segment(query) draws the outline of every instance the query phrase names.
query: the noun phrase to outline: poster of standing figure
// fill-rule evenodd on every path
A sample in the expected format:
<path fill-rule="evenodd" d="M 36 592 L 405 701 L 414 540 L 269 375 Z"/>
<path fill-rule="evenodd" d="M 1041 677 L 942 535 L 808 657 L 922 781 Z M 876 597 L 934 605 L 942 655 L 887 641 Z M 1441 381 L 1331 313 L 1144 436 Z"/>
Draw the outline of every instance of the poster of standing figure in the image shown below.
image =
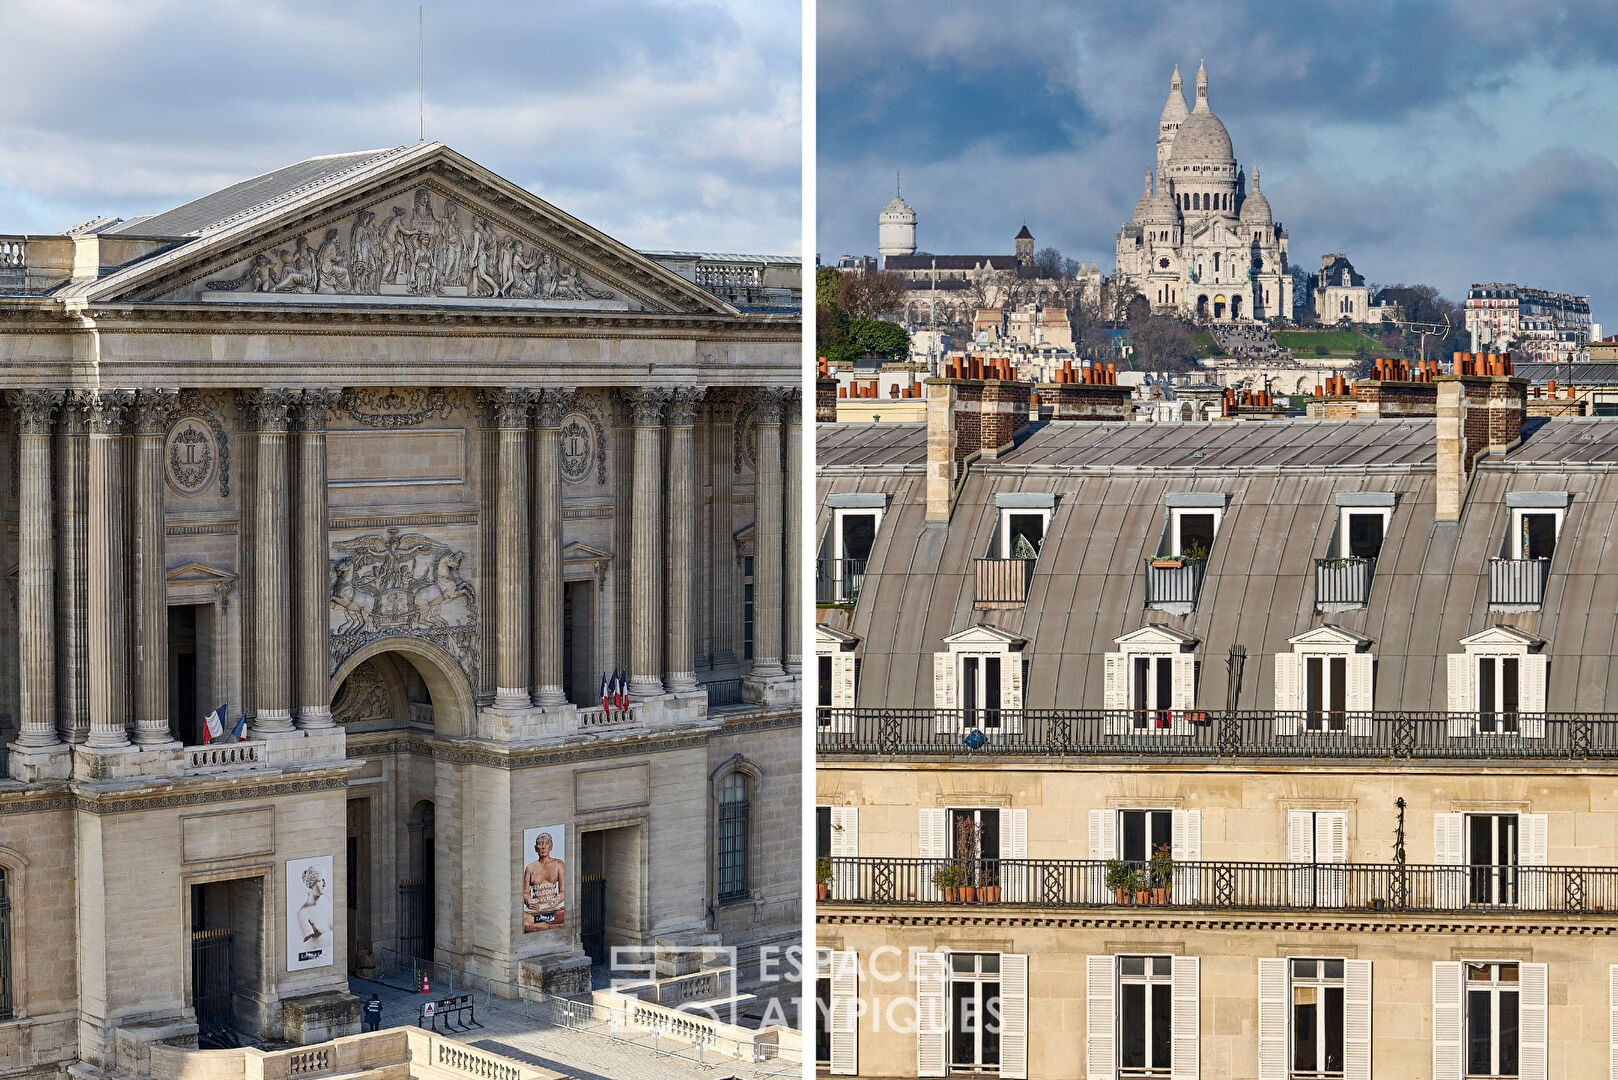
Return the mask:
<path fill-rule="evenodd" d="M 522 928 L 525 933 L 564 926 L 564 886 L 565 826 L 553 826 L 524 830 L 524 858 L 532 857 L 524 867 L 521 880 L 522 898 Z"/>
<path fill-rule="evenodd" d="M 336 951 L 330 886 L 333 870 L 333 859 L 330 855 L 288 861 L 286 865 L 287 921 L 287 970 L 292 971 L 332 965 Z"/>

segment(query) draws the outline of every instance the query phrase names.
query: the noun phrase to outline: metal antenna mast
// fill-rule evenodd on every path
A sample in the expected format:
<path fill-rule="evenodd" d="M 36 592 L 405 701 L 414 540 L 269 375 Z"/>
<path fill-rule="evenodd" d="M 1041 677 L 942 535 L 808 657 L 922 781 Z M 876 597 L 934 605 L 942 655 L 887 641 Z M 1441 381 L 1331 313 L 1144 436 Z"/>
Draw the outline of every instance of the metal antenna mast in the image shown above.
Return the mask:
<path fill-rule="evenodd" d="M 424 141 L 424 18 L 423 11 L 424 5 L 418 5 L 418 141 Z"/>
<path fill-rule="evenodd" d="M 1447 339 L 1450 331 L 1450 323 L 1449 316 L 1445 314 L 1443 324 L 1427 323 L 1406 320 L 1392 319 L 1387 320 L 1407 330 L 1414 330 L 1418 332 L 1420 341 L 1420 363 L 1424 365 L 1425 355 L 1425 339 L 1430 333 L 1443 339 Z"/>

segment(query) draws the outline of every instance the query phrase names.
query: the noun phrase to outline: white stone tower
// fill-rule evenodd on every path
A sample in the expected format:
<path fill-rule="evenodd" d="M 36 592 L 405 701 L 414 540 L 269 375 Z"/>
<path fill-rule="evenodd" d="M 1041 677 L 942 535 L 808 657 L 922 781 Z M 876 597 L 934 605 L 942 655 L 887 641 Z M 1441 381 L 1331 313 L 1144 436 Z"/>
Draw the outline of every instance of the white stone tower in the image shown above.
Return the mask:
<path fill-rule="evenodd" d="M 882 257 L 914 255 L 916 249 L 916 212 L 903 201 L 896 174 L 896 196 L 883 209 L 879 215 L 878 251 Z"/>
<path fill-rule="evenodd" d="M 1171 148 L 1176 134 L 1189 113 L 1183 93 L 1183 82 L 1177 63 L 1171 81 L 1171 89 L 1160 118 L 1157 145 L 1157 173 L 1161 176 L 1165 174 Z"/>

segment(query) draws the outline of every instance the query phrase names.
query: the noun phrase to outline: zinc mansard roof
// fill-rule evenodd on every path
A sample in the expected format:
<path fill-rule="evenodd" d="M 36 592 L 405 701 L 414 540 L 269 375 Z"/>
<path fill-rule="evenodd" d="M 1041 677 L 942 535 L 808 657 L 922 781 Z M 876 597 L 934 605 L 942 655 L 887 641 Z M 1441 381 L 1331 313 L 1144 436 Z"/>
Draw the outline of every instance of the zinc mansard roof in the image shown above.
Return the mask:
<path fill-rule="evenodd" d="M 1291 649 L 1288 640 L 1328 622 L 1369 639 L 1375 660 L 1374 707 L 1379 710 L 1447 710 L 1447 654 L 1462 651 L 1461 640 L 1499 623 L 1543 638 L 1550 661 L 1549 708 L 1554 711 L 1618 711 L 1618 497 L 1618 419 L 1530 421 L 1523 445 L 1506 456 L 1484 458 L 1473 477 L 1460 523 L 1437 523 L 1433 420 L 1138 424 L 1049 423 L 1036 428 L 998 461 L 972 463 L 947 528 L 926 525 L 925 426 L 888 424 L 885 435 L 850 425 L 820 425 L 818 536 L 827 555 L 831 495 L 880 492 L 887 500 L 857 604 L 844 627 L 862 639 L 858 706 L 931 708 L 933 655 L 947 635 L 976 623 L 1025 637 L 1025 707 L 1102 709 L 1104 654 L 1117 650 L 1116 639 L 1151 623 L 1197 637 L 1197 706 L 1220 709 L 1227 700 L 1227 657 L 1238 644 L 1246 649 L 1237 707 L 1274 708 L 1274 654 Z M 1563 492 L 1570 498 L 1540 611 L 1496 612 L 1488 609 L 1488 559 L 1505 554 L 1511 514 L 1506 495 L 1522 491 Z M 1170 492 L 1219 494 L 1227 500 L 1195 611 L 1185 617 L 1146 609 L 1144 562 L 1165 550 Z M 1391 492 L 1395 502 L 1364 610 L 1315 612 L 1314 559 L 1332 556 L 1341 496 Z M 1054 494 L 1054 506 L 1023 608 L 974 608 L 974 559 L 988 556 L 998 528 L 997 494 Z"/>

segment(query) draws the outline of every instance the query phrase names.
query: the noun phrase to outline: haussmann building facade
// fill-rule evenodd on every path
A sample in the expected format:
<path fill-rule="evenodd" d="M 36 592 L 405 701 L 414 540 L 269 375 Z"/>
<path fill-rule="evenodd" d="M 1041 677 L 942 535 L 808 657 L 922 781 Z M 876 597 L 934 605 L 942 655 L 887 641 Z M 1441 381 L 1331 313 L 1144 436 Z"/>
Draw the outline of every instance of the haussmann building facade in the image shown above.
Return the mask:
<path fill-rule="evenodd" d="M 144 219 L 93 222 L 58 236 L 0 237 L 0 349 L 9 487 L 1 490 L 9 600 L 0 610 L 7 779 L 0 798 L 0 1073 L 145 1072 L 151 1043 L 187 1043 L 227 1026 L 249 1039 L 310 1043 L 359 1028 L 347 975 L 391 953 L 550 992 L 580 991 L 614 945 L 778 944 L 797 940 L 800 658 L 797 548 L 799 316 L 739 307 L 436 143 L 302 161 Z M 245 716 L 245 738 L 203 741 L 203 717 L 218 708 L 227 734 Z M 628 708 L 602 708 L 602 676 L 625 674 Z"/>
<path fill-rule="evenodd" d="M 818 424 L 817 609 L 818 999 L 827 1016 L 815 1048 L 823 1075 L 1121 1080 L 1369 1080 L 1377 1078 L 1577 1080 L 1618 1075 L 1618 736 L 1611 657 L 1618 623 L 1618 579 L 1606 571 L 1618 494 L 1618 423 L 1537 417 L 1507 358 L 1462 355 L 1440 375 L 1356 383 L 1345 420 L 1291 420 L 1254 408 L 1225 420 L 1167 425 L 1132 423 L 1126 388 L 1077 382 L 1039 386 L 1040 422 L 1030 424 L 1030 384 L 949 378 L 930 384 L 926 424 Z"/>

